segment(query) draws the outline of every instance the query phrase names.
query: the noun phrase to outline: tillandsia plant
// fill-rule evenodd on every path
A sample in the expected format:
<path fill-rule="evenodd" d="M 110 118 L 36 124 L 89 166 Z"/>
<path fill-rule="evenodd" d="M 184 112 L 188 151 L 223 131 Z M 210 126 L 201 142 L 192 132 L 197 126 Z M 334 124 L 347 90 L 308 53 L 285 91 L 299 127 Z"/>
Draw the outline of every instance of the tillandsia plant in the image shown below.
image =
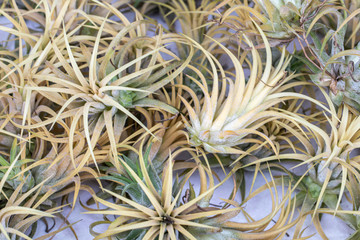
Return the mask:
<path fill-rule="evenodd" d="M 121 184 L 128 183 L 123 187 L 123 193 L 130 193 L 130 198 L 104 189 L 107 192 L 118 199 L 123 204 L 116 204 L 108 202 L 94 195 L 95 200 L 114 210 L 102 210 L 89 212 L 93 214 L 111 214 L 120 215 L 113 221 L 105 221 L 110 226 L 105 232 L 100 234 L 93 232 L 95 239 L 100 239 L 112 236 L 122 239 L 130 238 L 152 239 L 156 238 L 163 239 L 167 237 L 171 239 L 178 239 L 181 235 L 191 239 L 197 239 L 185 229 L 190 226 L 214 230 L 218 228 L 198 223 L 194 220 L 217 214 L 231 212 L 238 209 L 234 209 L 200 212 L 191 214 L 187 211 L 197 209 L 195 204 L 212 192 L 224 181 L 208 190 L 191 200 L 183 204 L 180 204 L 182 189 L 183 184 L 173 184 L 173 163 L 171 155 L 162 176 L 162 181 L 154 172 L 150 163 L 143 157 L 148 157 L 148 152 L 143 156 L 139 155 L 138 167 L 131 159 L 119 159 L 125 169 L 126 173 L 121 176 L 114 176 L 108 179 L 115 180 Z M 183 179 L 188 179 L 195 170 L 191 170 Z"/>
<path fill-rule="evenodd" d="M 323 130 L 316 126 L 309 127 L 313 132 L 317 147 L 316 154 L 305 159 L 298 166 L 306 164 L 308 166 L 308 170 L 305 175 L 299 176 L 294 176 L 295 186 L 302 190 L 297 195 L 297 200 L 301 206 L 301 213 L 307 215 L 312 209 L 319 223 L 319 217 L 316 212 L 319 207 L 325 206 L 346 222 L 353 228 L 357 229 L 357 216 L 342 213 L 340 203 L 345 200 L 345 194 L 350 194 L 351 198 L 347 198 L 353 208 L 352 211 L 358 211 L 359 203 L 358 205 L 359 193 L 353 187 L 359 185 L 359 167 L 357 163 L 358 159 L 356 152 L 359 148 L 359 113 L 355 110 L 345 104 L 341 106 L 337 112 L 334 106 L 330 104 L 332 114 L 326 123 L 330 125 L 331 132 L 330 136 Z M 296 234 L 300 232 L 302 224 L 299 224 Z M 352 187 L 347 183 L 352 182 Z M 319 233 L 323 232 L 320 229 Z"/>
<path fill-rule="evenodd" d="M 104 191 L 117 198 L 114 204 L 95 196 L 95 200 L 112 209 L 89 212 L 93 214 L 100 213 L 106 216 L 105 220 L 94 223 L 92 227 L 102 224 L 109 224 L 109 228 L 103 233 L 92 232 L 96 240 L 111 236 L 121 239 L 167 239 L 231 239 L 280 238 L 286 234 L 286 230 L 297 223 L 292 220 L 293 204 L 285 204 L 290 200 L 291 192 L 285 193 L 283 188 L 283 200 L 279 202 L 279 194 L 276 189 L 272 190 L 275 186 L 271 181 L 249 195 L 244 204 L 263 191 L 269 189 L 273 197 L 273 208 L 270 214 L 262 219 L 251 222 L 240 223 L 229 221 L 240 213 L 242 209 L 235 201 L 222 199 L 229 205 L 235 205 L 235 208 L 225 208 L 209 207 L 209 203 L 213 190 L 221 185 L 230 175 L 225 178 L 222 182 L 215 186 L 213 180 L 210 181 L 210 187 L 205 186 L 205 190 L 197 196 L 191 184 L 185 195 L 181 198 L 182 189 L 199 164 L 195 164 L 194 168 L 185 174 L 182 180 L 178 184 L 177 180 L 173 183 L 172 170 L 172 157 L 170 157 L 160 180 L 150 162 L 146 160 L 149 156 L 151 147 L 143 154 L 139 153 L 139 158 L 136 162 L 124 156 L 119 158 L 126 170 L 123 174 L 112 172 L 102 178 L 118 184 L 117 191 Z M 268 229 L 264 230 L 279 211 L 280 218 L 277 224 Z M 113 221 L 109 219 L 109 214 L 121 215 Z M 206 176 L 201 178 L 201 187 L 207 180 Z M 209 178 L 212 179 L 211 172 L 207 169 Z"/>
<path fill-rule="evenodd" d="M 23 171 L 33 160 L 20 158 L 19 145 L 14 141 L 8 161 L 0 155 L 0 204 L 1 208 L 0 213 L 0 239 L 9 240 L 13 240 L 21 238 L 31 240 L 35 233 L 37 228 L 36 222 L 40 219 L 46 217 L 53 217 L 53 214 L 63 206 L 55 207 L 48 206 L 48 198 L 52 193 L 41 194 L 41 189 L 45 181 L 36 184 L 30 171 Z M 59 230 L 45 235 L 40 239 L 44 239 L 55 234 L 62 230 Z M 25 151 L 24 147 L 21 151 Z"/>
<path fill-rule="evenodd" d="M 291 92 L 286 90 L 295 86 L 294 84 L 284 84 L 295 77 L 294 74 L 286 75 L 285 68 L 289 62 L 289 58 L 285 56 L 285 52 L 283 48 L 282 56 L 277 67 L 272 69 L 272 61 L 271 50 L 268 41 L 260 29 L 266 48 L 266 60 L 264 69 L 259 55 L 249 40 L 244 36 L 251 49 L 252 61 L 252 65 L 249 64 L 250 75 L 249 80 L 245 78 L 244 70 L 242 66 L 245 61 L 248 52 L 244 51 L 240 60 L 228 49 L 218 43 L 230 59 L 233 65 L 236 73 L 232 74 L 223 70 L 220 63 L 208 52 L 195 43 L 193 43 L 204 52 L 210 63 L 212 69 L 213 87 L 212 92 L 208 93 L 206 81 L 205 77 L 197 70 L 193 70 L 200 76 L 201 82 L 191 79 L 201 87 L 204 93 L 204 100 L 194 98 L 194 109 L 187 101 L 183 101 L 188 111 L 190 122 L 184 119 L 191 139 L 191 144 L 195 146 L 202 145 L 207 152 L 242 154 L 247 153 L 235 147 L 241 144 L 251 142 L 251 135 L 256 135 L 266 140 L 276 152 L 276 150 L 268 136 L 258 130 L 259 128 L 267 122 L 282 118 L 294 120 L 297 116 L 291 115 L 285 110 L 280 111 L 272 107 L 281 102 L 291 99 L 302 98 L 315 102 L 324 107 L 322 104 L 311 98 L 302 94 Z M 229 91 L 226 95 L 227 87 Z"/>
<path fill-rule="evenodd" d="M 32 135 L 40 134 L 57 134 L 57 125 L 54 114 L 58 109 L 52 101 L 45 98 L 39 93 L 30 89 L 33 81 L 33 75 L 38 79 L 43 79 L 48 76 L 49 70 L 45 66 L 45 62 L 55 63 L 56 56 L 48 35 L 42 35 L 38 37 L 30 34 L 29 25 L 22 15 L 11 16 L 2 12 L 7 21 L 12 23 L 17 27 L 14 29 L 0 26 L 1 30 L 10 35 L 9 40 L 5 46 L 9 49 L 0 53 L 0 87 L 1 91 L 0 100 L 0 116 L 1 130 L 0 134 L 1 144 L 0 149 L 6 151 L 9 149 L 14 138 L 19 138 L 21 144 L 27 144 L 27 150 L 35 146 L 30 141 L 34 140 Z M 52 38 L 53 43 L 64 44 L 64 39 L 61 37 Z M 50 131 L 45 127 L 46 121 L 56 126 Z M 9 12 L 18 13 L 17 9 Z M 74 32 L 69 34 L 73 37 Z M 49 115 L 54 117 L 49 119 Z M 12 51 L 9 50 L 15 47 Z"/>
<path fill-rule="evenodd" d="M 302 37 L 311 23 L 313 18 L 321 11 L 325 11 L 328 6 L 332 6 L 331 1 L 307 0 L 256 0 L 251 2 L 236 0 L 235 2 L 229 1 L 227 8 L 223 13 L 219 21 L 219 24 L 224 24 L 234 31 L 239 32 L 244 32 L 249 36 L 258 36 L 259 32 L 253 22 L 255 20 L 268 38 L 271 46 L 274 46 L 291 43 L 295 38 Z M 264 44 L 262 44 L 256 47 L 264 47 Z M 253 2 L 254 6 L 250 7 Z"/>
<path fill-rule="evenodd" d="M 100 27 L 95 41 L 88 46 L 87 41 L 79 42 L 80 48 L 70 45 L 64 31 L 66 49 L 61 49 L 53 43 L 58 60 L 58 64 L 47 63 L 47 67 L 53 72 L 48 79 L 50 83 L 48 87 L 42 86 L 46 79 L 34 77 L 34 83 L 29 89 L 39 92 L 62 108 L 57 113 L 57 119 L 62 119 L 74 114 L 74 118 L 70 128 L 70 146 L 73 141 L 74 131 L 78 125 L 85 136 L 89 147 L 89 152 L 96 164 L 93 149 L 104 129 L 110 140 L 112 155 L 116 157 L 116 145 L 119 140 L 125 121 L 128 116 L 134 120 L 138 125 L 146 129 L 146 127 L 130 110 L 139 107 L 150 107 L 164 110 L 174 114 L 178 113 L 177 109 L 154 99 L 151 95 L 174 79 L 186 67 L 192 56 L 192 52 L 185 61 L 179 61 L 175 54 L 165 48 L 167 43 L 173 41 L 179 41 L 177 37 L 164 39 L 161 26 L 154 37 L 147 37 L 146 32 L 150 23 L 139 19 L 119 32 L 108 45 L 102 38 L 101 34 L 105 26 L 105 20 Z M 70 58 L 70 63 L 66 62 L 66 58 Z M 85 157 L 81 165 L 84 165 L 86 161 Z M 116 168 L 120 167 L 115 160 Z M 60 65 L 66 72 L 62 71 L 59 67 Z M 165 56 L 172 59 L 165 60 Z"/>
<path fill-rule="evenodd" d="M 344 102 L 360 111 L 360 100 L 358 92 L 360 87 L 359 81 L 360 77 L 360 42 L 354 42 L 355 48 L 351 49 L 345 49 L 345 45 L 346 41 L 345 37 L 347 26 L 347 22 L 351 20 L 352 16 L 344 20 L 341 12 L 330 12 L 337 17 L 337 30 L 327 29 L 327 31 L 321 43 L 318 36 L 313 31 L 311 34 L 314 44 L 309 46 L 309 50 L 313 57 L 312 61 L 309 56 L 307 60 L 309 66 L 313 69 L 315 68 L 314 74 L 310 75 L 312 81 L 321 86 L 326 86 L 330 88 L 330 95 L 334 103 L 338 106 L 343 102 Z"/>

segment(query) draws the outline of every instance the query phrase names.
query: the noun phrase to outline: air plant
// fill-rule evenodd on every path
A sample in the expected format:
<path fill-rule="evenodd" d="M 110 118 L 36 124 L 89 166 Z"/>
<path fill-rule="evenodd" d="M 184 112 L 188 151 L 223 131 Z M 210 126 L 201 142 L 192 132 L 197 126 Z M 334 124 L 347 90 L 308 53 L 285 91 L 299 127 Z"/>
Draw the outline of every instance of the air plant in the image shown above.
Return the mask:
<path fill-rule="evenodd" d="M 70 128 L 70 146 L 73 141 L 74 131 L 79 123 L 89 146 L 89 152 L 95 162 L 93 150 L 104 128 L 110 140 L 112 155 L 116 157 L 116 145 L 119 140 L 125 121 L 128 116 L 134 120 L 137 124 L 146 129 L 146 127 L 130 110 L 138 107 L 150 107 L 164 110 L 176 114 L 178 110 L 151 97 L 156 91 L 167 84 L 183 70 L 191 58 L 192 54 L 182 63 L 173 53 L 165 48 L 170 39 L 163 39 L 161 26 L 157 34 L 153 37 L 145 37 L 148 24 L 143 19 L 139 19 L 118 33 L 109 44 L 102 41 L 101 34 L 105 25 L 105 21 L 100 27 L 95 42 L 88 47 L 85 41 L 80 43 L 80 48 L 71 47 L 65 37 L 66 49 L 62 50 L 53 42 L 52 46 L 55 50 L 58 60 L 58 64 L 47 63 L 47 67 L 53 72 L 48 79 L 34 77 L 34 81 L 30 89 L 37 91 L 60 106 L 56 119 L 63 119 L 74 114 L 75 116 Z M 48 87 L 41 87 L 45 80 L 51 82 Z M 170 56 L 172 60 L 164 60 L 163 54 Z M 70 58 L 71 66 L 64 58 Z M 60 65 L 66 72 L 59 70 Z M 120 165 L 115 161 L 116 167 Z M 82 166 L 86 162 L 84 158 Z M 105 50 L 108 51 L 103 55 Z"/>
<path fill-rule="evenodd" d="M 358 185 L 359 177 L 358 173 L 359 169 L 357 162 L 358 156 L 354 153 L 359 147 L 359 116 L 358 112 L 345 104 L 341 106 L 336 114 L 334 106 L 330 104 L 330 108 L 333 112 L 326 123 L 330 125 L 331 132 L 330 136 L 323 130 L 316 126 L 310 127 L 313 132 L 312 134 L 316 141 L 317 147 L 316 154 L 305 159 L 295 167 L 306 164 L 308 169 L 304 175 L 298 176 L 291 174 L 295 185 L 300 191 L 297 195 L 302 214 L 307 215 L 313 210 L 312 214 L 319 218 L 317 211 L 319 207 L 324 206 L 328 209 L 332 210 L 336 215 L 345 221 L 353 228 L 357 228 L 357 217 L 343 213 L 340 204 L 345 198 L 345 194 L 351 193 L 350 203 L 353 207 L 353 211 L 358 211 L 358 193 L 347 183 L 351 181 L 353 186 Z M 301 223 L 297 229 L 297 234 L 301 229 Z"/>
<path fill-rule="evenodd" d="M 344 46 L 345 42 L 345 36 L 346 28 L 342 28 L 345 22 L 342 19 L 341 15 L 338 14 L 338 30 L 329 30 L 322 43 L 320 42 L 315 34 L 311 34 L 314 41 L 314 46 L 310 46 L 311 52 L 314 56 L 316 62 L 309 62 L 308 60 L 309 65 L 315 66 L 316 72 L 310 76 L 312 81 L 321 86 L 326 86 L 330 88 L 330 96 L 334 103 L 339 107 L 343 101 L 344 102 L 358 110 L 360 109 L 358 91 L 360 85 L 358 84 L 359 78 L 360 66 L 360 43 L 356 43 L 355 49 L 345 50 Z M 328 49 L 325 49 L 326 43 L 330 39 L 331 43 L 327 44 Z"/>
<path fill-rule="evenodd" d="M 205 189 L 197 196 L 191 185 L 180 202 L 181 191 L 188 179 L 201 164 L 196 164 L 187 172 L 179 183 L 172 181 L 172 157 L 169 158 L 161 179 L 157 175 L 150 161 L 147 160 L 151 147 L 143 154 L 139 153 L 139 158 L 136 162 L 124 156 L 118 157 L 126 169 L 124 173 L 111 172 L 102 178 L 118 184 L 115 191 L 103 190 L 117 199 L 114 204 L 106 201 L 94 195 L 94 199 L 112 209 L 87 212 L 93 214 L 99 213 L 107 215 L 111 214 L 120 215 L 112 222 L 107 216 L 105 221 L 95 222 L 92 227 L 102 224 L 109 224 L 109 228 L 103 233 L 92 232 L 96 239 L 113 236 L 122 239 L 132 238 L 141 239 L 163 238 L 178 239 L 243 239 L 281 236 L 286 235 L 284 231 L 294 225 L 298 221 L 292 221 L 292 204 L 285 205 L 291 195 L 284 194 L 284 200 L 278 205 L 278 194 L 275 189 L 276 199 L 273 199 L 273 211 L 267 216 L 260 220 L 247 223 L 240 223 L 229 221 L 241 212 L 242 208 L 232 200 L 223 200 L 228 204 L 234 204 L 236 208 L 221 208 L 209 207 L 212 191 L 223 183 L 230 175 L 215 186 L 209 169 L 205 168 L 211 181 L 208 188 L 205 183 Z M 274 187 L 273 183 L 269 183 L 255 191 L 243 202 L 244 204 L 256 195 L 267 189 Z M 281 211 L 280 221 L 273 227 L 265 231 L 264 230 L 278 211 Z M 206 178 L 201 177 L 201 185 L 206 182 Z M 286 224 L 285 218 L 290 222 Z"/>
<path fill-rule="evenodd" d="M 1 149 L 10 147 L 15 137 L 16 138 L 22 139 L 21 144 L 28 144 L 28 148 L 33 148 L 35 144 L 31 144 L 32 135 L 37 133 L 47 135 L 50 131 L 46 127 L 46 122 L 55 125 L 51 132 L 53 134 L 57 134 L 56 129 L 59 125 L 64 124 L 62 120 L 57 121 L 53 113 L 58 109 L 52 101 L 45 98 L 37 91 L 32 91 L 30 87 L 33 81 L 33 75 L 38 79 L 43 79 L 47 77 L 50 69 L 44 68 L 46 62 L 55 63 L 56 57 L 51 41 L 45 39 L 50 37 L 44 35 L 37 37 L 28 34 L 24 34 L 25 31 L 29 33 L 28 24 L 22 16 L 12 18 L 11 16 L 4 13 L 7 20 L 13 23 L 18 29 L 5 28 L 0 29 L 12 35 L 7 44 L 15 43 L 18 47 L 10 51 L 2 51 L 0 59 L 0 85 L 1 91 L 0 100 L 1 128 L 5 133 L 0 132 L 1 144 Z M 62 37 L 57 37 L 52 40 L 60 45 L 65 43 Z M 52 114 L 54 117 L 49 119 Z M 70 33 L 71 36 L 75 33 Z"/>
<path fill-rule="evenodd" d="M 220 16 L 219 24 L 222 24 L 237 32 L 244 32 L 248 37 L 259 36 L 259 31 L 252 21 L 256 21 L 256 22 L 269 40 L 270 46 L 276 46 L 290 43 L 296 38 L 302 38 L 314 18 L 320 12 L 325 11 L 327 7 L 332 7 L 332 5 L 329 1 L 307 0 L 256 0 L 253 7 L 246 1 L 241 1 L 229 2 L 225 11 Z M 256 47 L 264 47 L 264 44 L 261 44 Z"/>
<path fill-rule="evenodd" d="M 172 239 L 176 239 L 179 234 L 187 237 L 191 239 L 195 239 L 186 229 L 187 226 L 203 227 L 213 231 L 217 228 L 197 223 L 194 220 L 219 213 L 224 213 L 234 211 L 234 209 L 227 210 L 209 211 L 205 213 L 194 213 L 191 219 L 186 219 L 187 214 L 183 215 L 190 210 L 196 209 L 196 203 L 203 199 L 207 195 L 211 194 L 218 185 L 211 188 L 197 197 L 180 206 L 182 184 L 173 183 L 173 164 L 171 156 L 168 161 L 161 179 L 155 174 L 154 169 L 145 157 L 148 157 L 148 152 L 143 156 L 139 154 L 139 160 L 136 164 L 130 159 L 119 157 L 119 160 L 125 168 L 126 173 L 121 175 L 114 176 L 106 178 L 117 181 L 120 184 L 118 189 L 123 189 L 123 194 L 119 194 L 103 189 L 116 198 L 124 204 L 116 204 L 108 202 L 94 195 L 95 200 L 114 210 L 101 210 L 89 212 L 93 214 L 114 214 L 119 215 L 114 222 L 108 221 L 109 227 L 104 233 L 99 234 L 95 234 L 95 239 L 100 239 L 110 236 L 115 236 L 122 239 L 127 237 L 147 239 L 158 237 L 162 239 L 166 236 Z M 191 176 L 195 169 L 186 174 L 185 179 L 187 179 Z M 125 198 L 124 193 L 130 194 L 130 198 Z M 125 183 L 124 187 L 120 187 Z"/>
<path fill-rule="evenodd" d="M 48 207 L 48 197 L 51 196 L 51 191 L 45 194 L 41 194 L 41 189 L 45 181 L 36 184 L 32 174 L 30 171 L 22 171 L 34 161 L 32 159 L 20 159 L 21 154 L 20 153 L 25 151 L 24 147 L 20 150 L 16 140 L 13 143 L 8 160 L 1 156 L 0 157 L 0 204 L 1 208 L 0 213 L 0 238 L 9 240 L 21 237 L 25 239 L 30 239 L 35 234 L 37 226 L 36 223 L 39 219 L 46 217 L 52 217 L 55 212 L 62 207 Z M 57 231 L 46 235 L 48 237 L 54 235 Z"/>
<path fill-rule="evenodd" d="M 266 49 L 266 61 L 264 71 L 263 69 L 259 55 L 249 40 L 244 36 L 251 48 L 252 62 L 250 66 L 250 76 L 248 80 L 246 79 L 242 64 L 230 51 L 219 43 L 218 44 L 230 58 L 236 73 L 232 75 L 222 69 L 220 63 L 209 53 L 198 45 L 197 46 L 204 51 L 212 67 L 213 87 L 211 94 L 208 93 L 205 79 L 198 70 L 193 70 L 200 76 L 201 82 L 191 79 L 200 86 L 204 93 L 204 98 L 202 107 L 199 99 L 194 98 L 194 110 L 187 101 L 183 101 L 188 111 L 190 122 L 184 119 L 191 139 L 191 144 L 195 146 L 202 145 L 207 152 L 241 154 L 248 154 L 243 151 L 235 147 L 239 145 L 251 141 L 246 136 L 256 135 L 266 140 L 272 147 L 276 151 L 274 146 L 268 136 L 257 130 L 267 122 L 282 118 L 294 120 L 296 116 L 291 116 L 285 111 L 279 111 L 272 108 L 278 103 L 291 99 L 303 98 L 315 102 L 320 106 L 325 106 L 313 99 L 301 94 L 292 92 L 286 92 L 287 89 L 296 86 L 292 84 L 284 84 L 296 77 L 294 74 L 286 75 L 285 69 L 290 60 L 287 56 L 286 58 L 284 48 L 277 68 L 272 69 L 272 63 L 271 50 L 267 39 L 259 28 L 263 38 Z M 240 59 L 244 60 L 247 53 L 246 50 Z M 219 91 L 219 81 L 221 81 L 221 91 Z M 225 94 L 228 87 L 229 93 Z M 219 70 L 220 80 L 218 75 Z M 232 106 L 239 106 L 235 108 Z"/>

